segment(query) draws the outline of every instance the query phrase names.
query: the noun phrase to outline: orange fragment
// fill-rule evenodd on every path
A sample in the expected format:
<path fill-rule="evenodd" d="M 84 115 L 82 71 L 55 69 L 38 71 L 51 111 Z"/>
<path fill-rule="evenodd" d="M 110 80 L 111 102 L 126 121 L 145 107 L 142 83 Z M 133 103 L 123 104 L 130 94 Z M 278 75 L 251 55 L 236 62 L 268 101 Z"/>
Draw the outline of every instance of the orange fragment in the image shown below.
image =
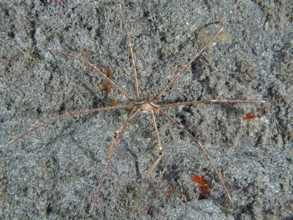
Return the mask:
<path fill-rule="evenodd" d="M 256 116 L 252 113 L 248 113 L 244 115 L 246 116 L 243 117 L 243 120 L 249 120 L 259 117 L 257 116 Z"/>
<path fill-rule="evenodd" d="M 206 180 L 204 176 L 200 176 L 196 175 L 195 176 L 191 176 L 191 180 L 199 185 L 200 191 L 205 194 L 207 195 L 211 194 L 210 193 L 208 186 L 208 181 Z"/>

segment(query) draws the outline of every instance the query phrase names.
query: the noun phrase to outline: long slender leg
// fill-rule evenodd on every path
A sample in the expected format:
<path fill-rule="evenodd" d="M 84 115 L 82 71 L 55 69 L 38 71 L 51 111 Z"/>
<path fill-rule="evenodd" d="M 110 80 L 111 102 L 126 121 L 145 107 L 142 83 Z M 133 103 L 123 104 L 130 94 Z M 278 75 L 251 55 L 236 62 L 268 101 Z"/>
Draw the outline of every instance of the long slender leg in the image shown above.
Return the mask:
<path fill-rule="evenodd" d="M 164 93 L 168 90 L 177 79 L 179 76 L 183 74 L 186 70 L 194 61 L 196 59 L 200 56 L 203 52 L 215 39 L 221 32 L 224 29 L 220 28 L 213 37 L 200 49 L 197 53 L 192 56 L 191 60 L 186 63 L 175 75 L 167 85 L 157 97 L 156 99 L 157 103 L 161 98 Z"/>
<path fill-rule="evenodd" d="M 104 73 L 96 66 L 93 64 L 87 61 L 73 55 L 63 51 L 56 50 L 56 49 L 49 48 L 47 49 L 51 52 L 54 52 L 59 53 L 72 58 L 86 64 L 87 65 L 91 67 L 95 70 L 109 83 L 125 97 L 130 101 L 131 99 L 131 97 L 120 87 L 115 83 Z"/>
<path fill-rule="evenodd" d="M 198 104 L 239 104 L 244 103 L 249 104 L 266 103 L 266 101 L 260 100 L 205 100 L 201 101 L 192 101 L 182 102 L 167 104 L 160 106 L 160 108 L 165 108 L 177 106 L 182 106 Z"/>
<path fill-rule="evenodd" d="M 124 16 L 122 5 L 119 5 L 121 12 L 122 19 L 124 23 L 124 26 L 125 32 L 127 36 L 127 43 L 129 51 L 131 58 L 133 73 L 134 74 L 133 76 L 135 85 L 136 97 L 138 100 L 140 97 L 139 92 L 139 88 L 137 74 L 137 70 L 135 60 L 132 44 L 131 46 L 131 38 L 128 31 L 128 27 L 126 22 Z"/>
<path fill-rule="evenodd" d="M 14 143 L 25 136 L 43 127 L 56 121 L 57 120 L 62 119 L 69 116 L 73 116 L 77 115 L 95 113 L 93 112 L 102 111 L 117 109 L 128 109 L 132 107 L 129 105 L 125 105 L 123 106 L 116 106 L 101 108 L 97 108 L 89 110 L 80 111 L 76 112 L 68 112 L 51 118 L 47 119 L 39 124 L 35 126 L 24 132 L 9 142 L 8 142 L 6 146 L 8 146 Z"/>
<path fill-rule="evenodd" d="M 157 124 L 154 112 L 152 110 L 151 112 L 152 119 L 154 126 L 156 135 L 158 143 L 159 150 L 159 154 L 162 155 L 163 151 L 163 148 L 162 147 L 160 138 L 157 126 Z"/>
<path fill-rule="evenodd" d="M 159 113 L 173 124 L 179 129 L 181 130 L 191 138 L 198 146 L 204 154 L 205 157 L 212 168 L 217 175 L 224 190 L 226 195 L 231 203 L 232 203 L 232 199 L 226 186 L 224 182 L 224 180 L 221 173 L 218 170 L 213 163 L 208 152 L 200 141 L 197 139 L 189 132 L 165 112 L 159 109 L 158 108 Z"/>
<path fill-rule="evenodd" d="M 159 151 L 159 156 L 156 160 L 148 170 L 143 179 L 148 178 L 151 174 L 153 171 L 157 166 L 161 160 L 163 156 L 163 148 L 161 144 L 161 140 L 159 134 L 157 126 L 157 124 L 154 112 L 152 111 L 151 110 L 152 119 L 154 126 L 157 139 Z"/>
<path fill-rule="evenodd" d="M 116 151 L 118 146 L 122 140 L 127 127 L 130 121 L 137 115 L 138 111 L 139 110 L 132 110 L 129 115 L 125 122 L 114 132 L 109 148 L 107 159 L 106 163 L 103 169 L 99 179 L 98 185 L 96 186 L 94 195 L 90 210 L 90 212 L 93 212 L 96 205 L 96 202 L 99 195 L 99 191 L 104 181 L 106 173 L 107 173 L 107 169 L 109 165 L 112 160 L 113 156 Z"/>

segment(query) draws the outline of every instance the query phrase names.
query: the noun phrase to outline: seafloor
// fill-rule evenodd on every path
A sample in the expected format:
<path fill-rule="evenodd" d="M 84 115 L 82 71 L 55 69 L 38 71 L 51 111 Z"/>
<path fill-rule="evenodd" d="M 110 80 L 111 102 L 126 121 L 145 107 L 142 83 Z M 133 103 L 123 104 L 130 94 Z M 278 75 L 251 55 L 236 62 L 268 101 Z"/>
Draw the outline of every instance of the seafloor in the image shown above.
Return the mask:
<path fill-rule="evenodd" d="M 171 0 L 161 1 L 60 1 L 47 0 L 5 1 L 0 2 L 0 63 L 0 148 L 0 219 L 292 219 L 293 202 L 292 189 L 292 144 L 293 140 L 292 119 L 293 76 L 292 71 L 292 1 L 233 0 L 205 1 Z M 46 119 L 68 112 L 127 104 L 128 100 L 86 64 L 59 53 L 49 52 L 48 48 L 66 51 L 92 63 L 102 70 L 133 98 L 135 97 L 132 66 L 128 51 L 125 24 L 127 24 L 135 55 L 141 97 L 155 98 L 174 75 L 221 27 L 224 31 L 187 70 L 164 95 L 159 104 L 193 100 L 230 99 L 265 100 L 267 104 L 207 105 L 196 105 L 164 109 L 177 121 L 203 143 L 216 167 L 220 170 L 234 202 L 229 202 L 217 177 L 194 142 L 162 117 L 156 114 L 161 139 L 165 155 L 150 177 L 142 181 L 141 179 L 158 155 L 156 135 L 149 115 L 141 114 L 130 123 L 109 167 L 94 212 L 89 212 L 95 187 L 106 162 L 108 149 L 113 133 L 127 118 L 129 110 L 115 110 L 61 119 L 25 136 L 13 144 L 6 144 L 23 132 Z M 194 176 L 203 176 L 207 181 L 206 192 L 190 179 Z M 123 5 L 125 15 L 123 19 L 118 3 Z"/>

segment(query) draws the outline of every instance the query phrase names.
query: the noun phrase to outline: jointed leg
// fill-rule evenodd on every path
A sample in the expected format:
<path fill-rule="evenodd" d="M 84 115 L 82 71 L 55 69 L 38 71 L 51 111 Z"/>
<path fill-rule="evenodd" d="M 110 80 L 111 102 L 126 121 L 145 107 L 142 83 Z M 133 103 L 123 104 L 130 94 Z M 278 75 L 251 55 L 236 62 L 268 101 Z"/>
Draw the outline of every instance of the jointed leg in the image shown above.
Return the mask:
<path fill-rule="evenodd" d="M 162 105 L 161 104 L 160 108 L 166 108 L 176 106 L 184 106 L 198 104 L 253 104 L 262 103 L 266 103 L 265 101 L 261 100 L 204 100 L 202 101 L 190 101 L 174 103 Z"/>
<path fill-rule="evenodd" d="M 98 185 L 96 186 L 94 195 L 90 210 L 92 213 L 96 205 L 96 201 L 99 195 L 99 191 L 101 186 L 102 186 L 105 176 L 107 172 L 107 169 L 109 165 L 112 160 L 114 154 L 117 149 L 118 146 L 122 140 L 127 127 L 130 121 L 135 117 L 138 112 L 138 110 L 132 110 L 129 115 L 125 122 L 115 131 L 112 137 L 108 152 L 107 159 L 106 163 L 103 169 L 99 179 Z"/>
<path fill-rule="evenodd" d="M 157 97 L 156 99 L 157 103 L 161 98 L 163 94 L 167 91 L 178 78 L 179 76 L 183 74 L 186 70 L 194 61 L 196 59 L 200 56 L 203 52 L 215 39 L 221 33 L 222 29 L 221 27 L 216 33 L 196 54 L 192 55 L 194 56 L 179 70 L 167 85 Z"/>
<path fill-rule="evenodd" d="M 226 195 L 231 203 L 232 203 L 232 199 L 226 186 L 222 175 L 215 166 L 211 160 L 210 156 L 208 152 L 204 147 L 202 143 L 197 139 L 189 132 L 165 112 L 159 109 L 159 113 L 173 124 L 179 129 L 181 130 L 191 138 L 198 146 L 204 154 L 205 157 L 212 168 L 217 175 L 224 190 Z"/>
<path fill-rule="evenodd" d="M 140 98 L 139 91 L 139 87 L 138 83 L 137 72 L 135 60 L 133 49 L 133 47 L 131 45 L 131 38 L 128 32 L 128 27 L 126 22 L 125 21 L 123 14 L 124 14 L 123 11 L 122 5 L 118 5 L 120 6 L 121 14 L 122 18 L 124 22 L 124 26 L 125 32 L 127 36 L 127 43 L 129 51 L 131 58 L 132 65 L 133 71 L 133 76 L 135 85 L 136 97 L 138 99 Z"/>
<path fill-rule="evenodd" d="M 157 126 L 155 115 L 153 111 L 151 111 L 152 118 L 154 126 L 157 139 L 157 142 L 159 150 L 159 156 L 156 160 L 148 170 L 144 177 L 144 179 L 149 177 L 153 171 L 157 166 L 161 160 L 163 156 L 163 149 L 162 147 L 160 138 Z"/>
<path fill-rule="evenodd" d="M 98 72 L 100 76 L 101 76 L 117 90 L 125 97 L 130 101 L 131 99 L 131 97 L 120 87 L 113 81 L 104 73 L 96 66 L 93 64 L 89 62 L 78 57 L 63 51 L 56 50 L 56 49 L 49 48 L 47 49 L 51 52 L 54 52 L 59 53 L 72 58 L 86 64 L 87 65 L 91 67 Z"/>
<path fill-rule="evenodd" d="M 97 108 L 89 110 L 80 111 L 76 112 L 68 112 L 51 118 L 47 119 L 39 124 L 31 128 L 18 136 L 9 142 L 6 146 L 8 146 L 14 143 L 23 137 L 41 128 L 58 120 L 69 116 L 73 116 L 77 115 L 94 113 L 94 112 L 110 110 L 117 109 L 128 109 L 132 107 L 129 105 L 125 105 L 123 106 L 116 106 L 101 108 Z"/>

